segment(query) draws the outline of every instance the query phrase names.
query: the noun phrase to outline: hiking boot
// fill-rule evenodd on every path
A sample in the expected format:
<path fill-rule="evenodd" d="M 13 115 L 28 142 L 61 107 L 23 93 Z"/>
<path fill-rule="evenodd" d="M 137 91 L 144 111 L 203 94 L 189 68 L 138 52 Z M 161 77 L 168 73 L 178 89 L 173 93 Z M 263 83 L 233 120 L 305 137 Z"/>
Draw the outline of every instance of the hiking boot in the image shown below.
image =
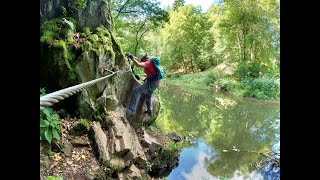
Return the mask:
<path fill-rule="evenodd" d="M 126 111 L 128 115 L 132 115 L 136 113 L 136 112 L 131 109 L 127 109 L 127 111 Z"/>
<path fill-rule="evenodd" d="M 148 112 L 150 111 L 146 111 L 143 113 L 146 113 L 150 116 L 152 117 L 152 111 Z"/>

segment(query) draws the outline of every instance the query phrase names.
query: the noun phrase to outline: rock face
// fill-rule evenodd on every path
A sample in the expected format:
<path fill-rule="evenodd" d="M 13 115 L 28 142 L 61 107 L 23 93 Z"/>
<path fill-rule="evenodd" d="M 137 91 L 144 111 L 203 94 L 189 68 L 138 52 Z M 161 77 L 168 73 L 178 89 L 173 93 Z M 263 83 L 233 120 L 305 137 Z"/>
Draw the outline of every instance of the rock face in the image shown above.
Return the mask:
<path fill-rule="evenodd" d="M 103 131 L 99 123 L 94 123 L 93 127 L 95 140 L 97 145 L 98 145 L 99 153 L 103 161 L 106 162 L 110 161 L 110 157 L 125 157 L 125 161 L 130 161 L 126 164 L 136 163 L 138 165 L 142 166 L 146 163 L 146 158 L 143 150 L 140 144 L 137 136 L 134 129 L 133 129 L 128 121 L 125 117 L 125 109 L 119 106 L 115 111 L 109 112 L 106 121 L 111 121 L 112 126 L 108 127 L 108 131 Z"/>
<path fill-rule="evenodd" d="M 64 16 L 63 11 L 61 8 L 62 5 L 66 10 L 66 15 L 74 18 L 77 22 L 77 28 L 80 32 L 84 27 L 89 27 L 90 29 L 94 29 L 100 25 L 104 25 L 108 29 L 112 29 L 113 24 L 111 14 L 111 0 L 86 0 L 80 4 L 78 0 L 40 0 L 40 24 L 55 17 Z"/>
<path fill-rule="evenodd" d="M 113 24 L 111 16 L 111 1 L 109 0 L 97 0 L 91 1 L 93 0 L 87 0 L 86 7 L 84 8 L 79 8 L 79 10 L 78 11 L 74 11 L 72 15 L 78 23 L 78 28 L 81 29 L 85 27 L 90 27 L 88 28 L 93 29 L 96 27 L 100 25 L 104 25 L 107 29 L 112 29 Z"/>
<path fill-rule="evenodd" d="M 93 122 L 93 134 L 95 143 L 97 146 L 99 157 L 103 164 L 117 172 L 118 179 L 143 179 L 143 177 L 151 175 L 156 176 L 168 175 L 174 167 L 178 166 L 178 151 L 169 150 L 163 147 L 154 136 L 148 133 L 141 127 L 135 131 L 126 118 L 125 108 L 119 106 L 113 111 L 109 111 L 107 116 L 101 126 L 99 122 Z"/>
<path fill-rule="evenodd" d="M 94 121 L 92 128 L 94 132 L 94 138 L 95 138 L 99 153 L 100 160 L 102 160 L 104 162 L 109 162 L 110 160 L 109 152 L 108 147 L 108 139 L 106 135 L 102 129 L 100 125 L 100 123 L 95 123 Z"/>
<path fill-rule="evenodd" d="M 62 10 L 59 8 L 62 6 L 67 7 L 68 5 L 68 0 L 40 0 L 40 23 L 41 25 L 44 21 L 49 20 L 55 17 L 57 17 L 61 15 L 63 15 Z"/>

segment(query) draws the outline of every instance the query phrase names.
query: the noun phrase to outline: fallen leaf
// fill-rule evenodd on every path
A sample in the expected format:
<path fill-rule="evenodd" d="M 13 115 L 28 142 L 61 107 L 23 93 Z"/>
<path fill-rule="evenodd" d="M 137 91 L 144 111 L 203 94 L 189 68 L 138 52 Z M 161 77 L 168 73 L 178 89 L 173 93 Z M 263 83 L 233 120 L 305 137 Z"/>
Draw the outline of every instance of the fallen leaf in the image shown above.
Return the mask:
<path fill-rule="evenodd" d="M 58 165 L 58 162 L 53 162 L 50 167 L 50 169 Z"/>
<path fill-rule="evenodd" d="M 54 161 L 59 161 L 61 158 L 62 157 L 58 154 L 55 154 L 53 158 Z"/>
<path fill-rule="evenodd" d="M 72 163 L 73 165 L 72 161 L 67 161 L 67 164 L 71 165 Z"/>

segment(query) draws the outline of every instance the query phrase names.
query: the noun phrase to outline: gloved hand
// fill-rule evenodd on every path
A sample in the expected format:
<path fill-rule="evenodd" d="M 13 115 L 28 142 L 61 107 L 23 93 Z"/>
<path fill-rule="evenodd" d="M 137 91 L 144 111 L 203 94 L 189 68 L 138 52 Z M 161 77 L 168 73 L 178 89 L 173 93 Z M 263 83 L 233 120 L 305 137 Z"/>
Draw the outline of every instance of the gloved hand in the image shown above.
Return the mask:
<path fill-rule="evenodd" d="M 130 53 L 128 57 L 132 60 L 133 60 L 134 56 L 131 54 Z"/>
<path fill-rule="evenodd" d="M 126 53 L 124 54 L 132 60 L 134 57 L 132 54 Z"/>

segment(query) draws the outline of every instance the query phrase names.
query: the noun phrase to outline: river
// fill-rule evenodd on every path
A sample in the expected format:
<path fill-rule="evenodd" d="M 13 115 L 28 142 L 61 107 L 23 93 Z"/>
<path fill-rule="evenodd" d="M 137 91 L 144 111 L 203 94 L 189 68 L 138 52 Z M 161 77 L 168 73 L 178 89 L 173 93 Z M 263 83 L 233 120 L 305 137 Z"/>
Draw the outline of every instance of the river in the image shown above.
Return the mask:
<path fill-rule="evenodd" d="M 180 180 L 247 179 L 280 179 L 280 167 L 272 168 L 270 163 L 261 163 L 259 168 L 256 164 L 266 158 L 259 153 L 266 153 L 271 151 L 280 153 L 280 106 L 279 102 L 272 102 L 236 97 L 227 93 L 217 93 L 206 91 L 187 91 L 180 87 L 162 84 L 157 93 L 161 103 L 161 109 L 160 114 L 155 122 L 155 126 L 159 128 L 163 133 L 170 133 L 174 132 L 178 135 L 186 138 L 188 140 L 184 142 L 183 141 L 179 159 L 179 165 L 165 178 L 171 180 Z"/>

